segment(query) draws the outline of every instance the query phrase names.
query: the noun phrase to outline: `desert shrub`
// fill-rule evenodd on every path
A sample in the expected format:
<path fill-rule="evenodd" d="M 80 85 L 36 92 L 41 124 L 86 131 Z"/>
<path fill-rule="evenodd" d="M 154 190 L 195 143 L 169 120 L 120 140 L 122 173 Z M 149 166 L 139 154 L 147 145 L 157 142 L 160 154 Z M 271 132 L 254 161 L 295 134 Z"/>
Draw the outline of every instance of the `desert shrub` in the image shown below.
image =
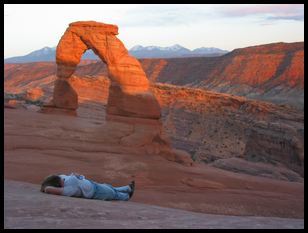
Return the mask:
<path fill-rule="evenodd" d="M 39 100 L 34 101 L 30 100 L 25 100 L 25 103 L 28 104 L 39 106 L 42 106 L 43 104 L 43 102 Z"/>
<path fill-rule="evenodd" d="M 22 100 L 24 99 L 24 95 L 22 94 L 8 93 L 4 93 L 4 99 L 7 100 Z"/>
<path fill-rule="evenodd" d="M 162 90 L 168 90 L 173 89 L 171 87 L 163 85 L 162 86 L 160 85 L 155 86 Z"/>

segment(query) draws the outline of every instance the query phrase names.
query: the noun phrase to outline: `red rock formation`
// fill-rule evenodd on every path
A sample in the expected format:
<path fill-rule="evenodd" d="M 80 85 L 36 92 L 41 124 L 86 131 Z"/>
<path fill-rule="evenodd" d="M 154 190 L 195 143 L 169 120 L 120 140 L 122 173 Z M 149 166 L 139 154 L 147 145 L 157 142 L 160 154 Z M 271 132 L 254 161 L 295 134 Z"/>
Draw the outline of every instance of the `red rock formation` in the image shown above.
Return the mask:
<path fill-rule="evenodd" d="M 134 127 L 129 134 L 123 135 L 119 143 L 120 145 L 138 147 L 142 147 L 147 152 L 152 153 L 154 148 L 155 154 L 162 154 L 172 161 L 179 161 L 185 164 L 191 164 L 191 160 L 188 154 L 185 161 L 182 153 L 171 149 L 168 138 L 163 135 L 162 128 L 160 107 L 158 102 L 150 89 L 150 84 L 138 60 L 128 54 L 128 52 L 121 41 L 116 37 L 118 30 L 118 26 L 91 21 L 71 23 L 60 40 L 56 52 L 57 74 L 58 78 L 55 83 L 53 98 L 51 102 L 44 106 L 42 112 L 51 112 L 55 110 L 62 113 L 75 114 L 78 107 L 78 94 L 73 87 L 73 80 L 72 76 L 76 68 L 80 61 L 82 54 L 88 49 L 92 49 L 97 56 L 107 65 L 108 75 L 110 82 L 109 93 L 106 112 L 106 119 L 109 123 L 110 130 L 117 130 L 118 125 L 114 124 L 111 128 L 112 122 L 119 122 L 126 123 Z"/>
<path fill-rule="evenodd" d="M 40 87 L 38 87 L 31 89 L 27 90 L 26 95 L 26 99 L 30 100 L 31 101 L 35 101 L 39 99 L 44 96 L 44 92 L 43 91 Z"/>
<path fill-rule="evenodd" d="M 139 62 L 133 57 L 128 55 L 128 52 L 121 41 L 115 37 L 118 33 L 118 26 L 89 21 L 87 22 L 79 22 L 71 23 L 58 44 L 56 53 L 57 71 L 58 80 L 56 80 L 52 104 L 57 108 L 77 110 L 78 104 L 78 96 L 72 87 L 70 79 L 80 61 L 81 56 L 87 49 L 91 49 L 107 64 L 109 75 L 111 82 L 112 94 L 109 99 L 112 106 L 109 108 L 110 104 L 108 104 L 108 114 L 124 116 L 142 117 L 156 119 L 160 119 L 160 108 L 155 98 L 149 89 L 149 82 Z M 151 111 L 147 111 L 150 106 Z M 143 112 L 147 112 L 146 116 Z"/>
<path fill-rule="evenodd" d="M 52 62 L 42 62 L 38 63 L 14 64 L 5 64 L 4 69 L 5 76 L 4 77 L 4 86 L 5 92 L 12 93 L 17 93 L 24 92 L 30 89 L 39 87 L 45 90 L 45 87 L 52 88 L 52 85 L 55 78 L 54 75 L 56 71 L 56 64 Z"/>
<path fill-rule="evenodd" d="M 251 100 L 241 97 L 207 91 L 164 84 L 160 84 L 155 86 L 154 92 L 160 102 L 166 132 L 170 135 L 174 147 L 184 149 L 190 153 L 195 160 L 205 162 L 210 164 L 223 159 L 231 161 L 223 168 L 245 173 L 254 174 L 288 180 L 298 180 L 298 176 L 291 172 L 282 172 L 278 170 L 280 163 L 304 177 L 304 116 L 303 111 L 281 106 L 266 102 Z M 239 169 L 237 161 L 229 159 L 239 157 L 251 162 L 248 167 Z M 275 165 L 275 169 L 254 167 L 256 162 L 261 163 Z"/>
<path fill-rule="evenodd" d="M 172 137 L 175 147 L 188 150 L 191 154 L 203 161 L 210 162 L 216 159 L 227 158 L 237 155 L 244 157 L 249 160 L 274 161 L 281 161 L 289 167 L 303 175 L 303 126 L 302 113 L 287 108 L 251 101 L 241 98 L 198 90 L 174 87 L 166 85 L 155 88 L 156 97 L 162 107 L 166 107 L 167 115 L 163 116 L 167 131 Z M 152 59 L 142 60 L 142 64 L 150 79 L 167 82 L 175 82 L 182 85 L 196 81 L 194 85 L 199 86 L 202 79 L 208 80 L 207 88 L 227 87 L 222 91 L 246 94 L 250 89 L 251 85 L 255 85 L 262 97 L 270 100 L 271 96 L 287 98 L 290 103 L 300 104 L 303 91 L 304 70 L 303 65 L 304 52 L 302 43 L 281 43 L 240 49 L 236 50 L 227 56 L 214 58 Z M 5 92 L 14 93 L 26 92 L 30 88 L 40 87 L 49 98 L 55 77 L 51 75 L 55 70 L 55 63 L 33 63 L 29 64 L 5 64 L 5 71 L 4 82 Z M 70 77 L 70 84 L 78 94 L 79 102 L 90 101 L 107 102 L 109 84 L 103 76 L 107 76 L 107 68 L 101 61 L 77 67 L 76 74 L 84 77 Z M 147 111 L 142 112 L 137 109 L 132 113 L 123 102 L 119 101 L 119 109 L 112 102 L 110 97 L 107 118 L 110 120 L 127 121 L 129 115 L 148 117 Z M 136 127 L 139 132 L 134 132 L 140 139 L 139 143 L 135 135 L 120 142 L 126 145 L 134 143 L 139 146 L 150 139 L 143 137 L 147 131 L 150 136 L 151 128 L 144 127 L 143 131 Z M 130 117 L 130 123 L 136 125 L 141 122 L 141 117 Z M 142 122 L 149 125 L 156 120 L 144 118 Z M 281 92 L 266 95 L 277 87 L 281 88 Z M 119 91 L 114 97 L 125 99 Z M 217 79 L 209 79 L 211 74 L 217 74 Z M 156 146 L 152 146 L 146 149 L 154 152 Z M 112 111 L 123 114 L 121 115 L 111 115 Z M 275 72 L 276 76 L 268 77 Z M 263 66 L 268 68 L 262 70 Z"/>
<path fill-rule="evenodd" d="M 276 43 L 237 49 L 223 56 L 210 58 L 185 58 L 163 59 L 144 59 L 141 62 L 150 80 L 177 85 L 183 85 L 197 88 L 208 89 L 215 91 L 249 97 L 250 98 L 259 99 L 281 104 L 289 104 L 303 109 L 304 99 L 304 42 L 297 42 L 295 43 Z"/>
<path fill-rule="evenodd" d="M 298 180 L 294 174 L 284 175 L 289 173 L 283 172 L 278 176 L 277 168 L 260 170 L 252 168 L 254 161 L 261 161 L 267 163 L 274 163 L 279 162 L 303 175 L 304 148 L 303 133 L 304 133 L 303 112 L 283 106 L 279 106 L 266 102 L 251 100 L 245 98 L 198 89 L 162 84 L 158 84 L 151 87 L 162 109 L 162 118 L 165 129 L 160 131 L 162 135 L 165 131 L 169 136 L 174 147 L 188 151 L 194 159 L 208 163 L 212 163 L 217 160 L 232 158 L 237 155 L 253 162 L 242 171 L 263 175 L 265 170 L 268 177 L 272 172 L 274 177 L 280 177 L 284 179 Z M 106 113 L 105 108 L 108 98 L 110 80 L 102 74 L 101 62 L 79 67 L 76 74 L 93 74 L 97 72 L 100 76 L 81 76 L 73 75 L 70 80 L 73 87 L 78 94 L 80 106 L 78 110 L 78 116 L 94 118 L 103 123 Z M 161 127 L 149 127 L 158 124 L 158 120 L 134 117 L 130 117 L 130 124 L 125 132 L 118 128 L 120 124 L 108 125 L 108 134 L 122 135 L 118 138 L 118 143 L 122 145 L 135 145 L 138 151 L 144 153 L 157 153 L 161 148 L 159 143 L 161 139 L 150 136 Z M 41 67 L 32 63 L 18 66 L 5 73 L 5 91 L 13 91 L 23 97 L 25 92 L 30 88 L 41 87 L 44 92 L 44 99 L 48 99 L 53 93 L 48 90 L 53 88 L 53 77 L 45 76 L 41 71 L 49 64 L 41 63 Z M 128 123 L 128 117 L 123 116 L 107 115 L 107 119 L 120 121 Z M 225 166 L 217 162 L 215 166 L 230 167 L 234 163 L 234 170 L 238 170 L 237 161 L 230 160 L 230 162 L 224 161 Z M 14 107 L 14 102 L 10 103 L 6 103 L 6 107 Z M 179 156 L 170 155 L 170 158 L 181 160 Z M 152 139 L 152 144 L 140 149 Z M 37 78 L 29 83 L 28 80 L 33 77 Z M 124 138 L 126 136 L 132 135 L 133 131 L 134 136 Z M 15 72 L 16 80 L 12 76 Z M 32 67 L 32 73 L 28 72 Z M 17 109 L 20 104 L 15 106 Z M 9 94 L 6 99 L 10 98 Z"/>
<path fill-rule="evenodd" d="M 245 48 L 237 49 L 230 53 L 223 56 L 210 58 L 206 57 L 183 58 L 161 59 L 140 59 L 141 64 L 149 79 L 153 82 L 157 82 L 168 83 L 176 85 L 183 85 L 198 88 L 214 90 L 215 91 L 243 96 L 250 98 L 264 100 L 280 104 L 289 104 L 301 108 L 303 107 L 304 85 L 304 42 L 297 42 L 295 43 L 276 43 Z M 80 75 L 89 74 L 96 75 L 106 74 L 106 67 L 95 64 L 91 64 L 91 66 L 86 67 L 82 67 L 76 72 Z"/>
<path fill-rule="evenodd" d="M 277 43 L 250 47 L 235 50 L 227 55 L 218 57 L 177 58 L 171 59 L 141 59 L 140 62 L 149 80 L 153 82 L 160 82 L 212 90 L 220 92 L 243 96 L 250 98 L 264 100 L 280 104 L 287 104 L 302 108 L 304 103 L 304 44 L 300 42 L 296 43 Z M 53 73 L 55 68 L 54 63 L 45 63 L 13 64 L 5 64 L 5 89 L 13 91 L 18 89 L 16 82 L 26 79 L 22 76 L 26 73 L 35 71 L 35 75 L 39 72 L 42 77 L 47 72 Z M 79 76 L 90 76 L 94 77 L 103 76 L 108 76 L 107 66 L 102 61 L 81 61 L 76 70 L 75 74 Z M 29 81 L 35 78 L 35 76 L 28 76 Z M 14 81 L 10 78 L 14 74 Z"/>
<path fill-rule="evenodd" d="M 115 115 L 123 115 L 129 117 L 129 115 L 143 117 L 140 113 L 145 112 L 149 106 L 153 106 L 150 118 L 158 119 L 160 115 L 160 109 L 158 104 L 154 97 L 149 90 L 149 82 L 139 62 L 133 57 L 128 55 L 128 52 L 121 41 L 115 35 L 119 34 L 117 26 L 90 21 L 88 22 L 79 22 L 71 23 L 61 39 L 57 47 L 56 57 L 57 65 L 57 76 L 63 81 L 55 83 L 55 89 L 53 101 L 56 107 L 63 108 L 76 109 L 78 105 L 78 100 L 73 90 L 68 87 L 71 86 L 69 79 L 74 72 L 76 67 L 79 63 L 82 55 L 87 49 L 91 49 L 107 64 L 109 75 L 111 82 L 112 93 L 117 92 L 109 97 L 109 102 L 113 104 L 116 103 L 116 107 L 113 105 L 108 113 Z M 65 96 L 56 90 L 66 90 L 67 95 Z M 66 98 L 72 98 L 69 100 Z"/>

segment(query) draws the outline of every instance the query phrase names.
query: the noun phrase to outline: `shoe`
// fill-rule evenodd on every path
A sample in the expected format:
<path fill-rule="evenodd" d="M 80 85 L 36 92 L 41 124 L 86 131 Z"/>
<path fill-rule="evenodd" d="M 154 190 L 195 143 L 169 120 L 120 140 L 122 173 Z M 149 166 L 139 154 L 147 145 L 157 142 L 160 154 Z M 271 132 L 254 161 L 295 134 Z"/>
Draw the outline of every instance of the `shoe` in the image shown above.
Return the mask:
<path fill-rule="evenodd" d="M 135 181 L 132 181 L 129 185 L 131 189 L 131 192 L 129 194 L 130 199 L 133 195 L 135 187 Z"/>

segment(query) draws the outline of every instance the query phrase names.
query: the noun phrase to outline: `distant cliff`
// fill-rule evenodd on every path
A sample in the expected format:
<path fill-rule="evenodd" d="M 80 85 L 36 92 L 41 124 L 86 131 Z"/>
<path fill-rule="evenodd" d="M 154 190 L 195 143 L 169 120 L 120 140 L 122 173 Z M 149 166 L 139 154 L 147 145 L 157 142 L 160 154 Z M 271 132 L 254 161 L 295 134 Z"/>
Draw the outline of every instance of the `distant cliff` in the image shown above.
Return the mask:
<path fill-rule="evenodd" d="M 288 104 L 296 107 L 302 109 L 304 105 L 304 42 L 298 42 L 296 43 L 277 43 L 237 49 L 223 56 L 217 57 L 203 57 L 181 58 L 159 59 L 140 59 L 142 65 L 148 77 L 151 81 L 191 87 L 211 90 L 219 92 L 248 97 L 249 98 L 262 100 L 280 104 Z M 101 62 L 78 68 L 77 74 L 84 75 L 107 75 L 107 71 L 105 65 Z"/>
<path fill-rule="evenodd" d="M 269 101 L 280 104 L 290 104 L 302 108 L 304 104 L 304 42 L 296 43 L 279 43 L 250 47 L 241 49 L 237 49 L 221 57 L 205 58 L 160 59 L 148 59 L 142 60 L 142 64 L 149 78 L 155 82 L 159 82 L 205 89 L 242 96 Z"/>
<path fill-rule="evenodd" d="M 296 107 L 302 109 L 304 105 L 304 42 L 299 42 L 295 43 L 277 43 L 237 49 L 225 55 L 218 57 L 200 57 L 180 58 L 158 59 L 139 59 L 148 77 L 151 81 L 204 89 L 262 100 L 268 101 L 279 104 L 288 104 Z M 9 85 L 8 81 L 13 74 L 17 82 L 19 76 L 23 77 L 25 72 L 32 72 L 32 76 L 39 75 L 43 76 L 45 75 L 55 73 L 55 63 L 29 63 L 27 64 L 5 64 L 5 88 Z M 108 76 L 107 69 L 104 63 L 100 61 L 82 61 L 76 71 L 76 75 L 89 76 Z"/>

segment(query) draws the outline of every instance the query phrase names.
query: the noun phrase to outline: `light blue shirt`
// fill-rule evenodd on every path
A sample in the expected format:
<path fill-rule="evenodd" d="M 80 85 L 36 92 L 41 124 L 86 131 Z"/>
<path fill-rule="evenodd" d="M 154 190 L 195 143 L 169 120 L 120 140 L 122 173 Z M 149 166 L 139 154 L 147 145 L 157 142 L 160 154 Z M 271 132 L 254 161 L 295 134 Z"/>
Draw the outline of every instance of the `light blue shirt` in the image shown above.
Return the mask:
<path fill-rule="evenodd" d="M 72 175 L 66 176 L 68 175 L 59 175 L 64 181 L 63 193 L 62 194 L 66 196 L 83 197 L 88 198 L 92 198 L 92 197 L 94 193 L 94 187 L 92 183 L 88 180 L 83 177 L 85 176 L 82 176 L 78 178 L 74 175 L 70 174 Z"/>

